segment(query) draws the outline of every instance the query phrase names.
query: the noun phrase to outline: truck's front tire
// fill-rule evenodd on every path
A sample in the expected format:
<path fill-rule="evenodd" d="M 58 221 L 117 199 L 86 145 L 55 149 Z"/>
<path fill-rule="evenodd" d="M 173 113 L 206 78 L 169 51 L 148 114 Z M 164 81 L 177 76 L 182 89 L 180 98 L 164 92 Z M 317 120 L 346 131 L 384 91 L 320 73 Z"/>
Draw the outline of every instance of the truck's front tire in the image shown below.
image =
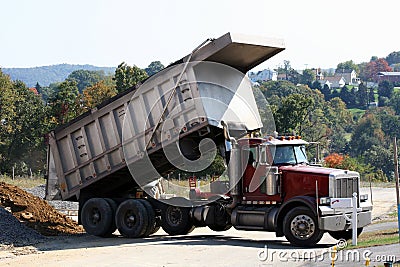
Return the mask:
<path fill-rule="evenodd" d="M 114 214 L 113 208 L 107 200 L 103 198 L 91 198 L 85 202 L 82 208 L 81 215 L 82 224 L 85 230 L 88 234 L 102 237 L 109 236 L 111 231 L 113 232 L 115 231 L 114 220 L 113 214 Z"/>
<path fill-rule="evenodd" d="M 167 206 L 162 209 L 162 217 L 161 226 L 164 231 L 170 235 L 184 235 L 190 233 L 194 228 L 193 222 L 190 217 L 190 210 L 189 208 L 173 206 Z"/>
<path fill-rule="evenodd" d="M 317 218 L 314 214 L 309 208 L 305 207 L 296 207 L 289 211 L 285 217 L 283 223 L 283 231 L 285 236 L 291 244 L 298 246 L 305 247 L 313 246 L 319 242 L 323 235 L 323 231 L 319 229 Z"/>

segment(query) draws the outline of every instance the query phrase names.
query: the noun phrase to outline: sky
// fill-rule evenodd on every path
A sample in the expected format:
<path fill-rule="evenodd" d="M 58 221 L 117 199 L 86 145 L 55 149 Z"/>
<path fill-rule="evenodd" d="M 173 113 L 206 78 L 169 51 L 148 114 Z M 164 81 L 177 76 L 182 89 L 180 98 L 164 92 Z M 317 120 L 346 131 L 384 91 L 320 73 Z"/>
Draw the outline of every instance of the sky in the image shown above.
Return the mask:
<path fill-rule="evenodd" d="M 180 0 L 5 0 L 0 0 L 0 67 L 30 67 L 51 65 L 65 63 L 115 67 L 123 61 L 130 65 L 136 65 L 144 69 L 153 61 L 160 60 L 165 66 L 183 57 L 207 38 L 216 38 L 228 32 L 265 36 L 284 39 L 286 50 L 255 68 L 257 70 L 267 68 L 274 69 L 288 59 L 292 67 L 299 70 L 312 67 L 334 68 L 341 62 L 352 60 L 356 63 L 369 61 L 372 56 L 385 57 L 391 52 L 400 50 L 399 17 L 398 13 L 400 4 L 395 0 L 368 1 L 348 0 L 323 1 L 319 0 L 277 0 L 273 1 L 267 0 L 204 0 L 198 1 Z"/>

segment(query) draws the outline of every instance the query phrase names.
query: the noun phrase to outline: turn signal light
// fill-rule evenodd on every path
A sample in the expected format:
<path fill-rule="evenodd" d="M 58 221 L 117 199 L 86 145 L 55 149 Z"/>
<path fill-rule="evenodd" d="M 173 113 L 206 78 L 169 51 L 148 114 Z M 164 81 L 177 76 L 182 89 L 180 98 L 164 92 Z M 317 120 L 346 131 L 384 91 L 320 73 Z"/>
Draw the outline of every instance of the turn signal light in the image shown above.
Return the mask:
<path fill-rule="evenodd" d="M 322 205 L 326 205 L 330 204 L 330 198 L 328 197 L 321 197 L 319 200 L 319 204 Z"/>

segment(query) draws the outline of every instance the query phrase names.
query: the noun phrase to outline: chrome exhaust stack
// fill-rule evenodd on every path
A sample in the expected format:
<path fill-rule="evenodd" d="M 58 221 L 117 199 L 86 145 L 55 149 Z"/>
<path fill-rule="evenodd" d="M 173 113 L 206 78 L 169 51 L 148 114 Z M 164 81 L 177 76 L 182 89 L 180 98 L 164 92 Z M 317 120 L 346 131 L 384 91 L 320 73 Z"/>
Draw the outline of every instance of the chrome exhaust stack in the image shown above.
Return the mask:
<path fill-rule="evenodd" d="M 231 137 L 229 133 L 228 125 L 223 121 L 220 122 L 223 127 L 223 131 L 224 135 L 226 141 L 231 143 L 232 146 L 230 154 L 230 158 L 228 168 L 229 186 L 230 190 L 229 192 L 233 199 L 233 202 L 226 207 L 229 209 L 235 208 L 238 202 L 238 197 L 240 194 L 241 190 L 240 186 L 240 182 L 242 174 L 242 167 L 241 152 L 238 144 L 235 138 Z"/>

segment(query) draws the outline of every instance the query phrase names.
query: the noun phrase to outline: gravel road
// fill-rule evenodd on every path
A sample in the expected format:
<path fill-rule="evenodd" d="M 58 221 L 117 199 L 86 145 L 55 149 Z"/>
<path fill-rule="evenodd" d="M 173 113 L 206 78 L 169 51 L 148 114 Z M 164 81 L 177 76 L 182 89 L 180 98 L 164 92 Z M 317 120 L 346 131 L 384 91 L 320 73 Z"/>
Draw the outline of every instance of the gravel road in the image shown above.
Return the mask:
<path fill-rule="evenodd" d="M 197 228 L 190 235 L 172 237 L 167 235 L 161 230 L 153 236 L 143 239 L 128 239 L 120 237 L 117 231 L 115 236 L 111 238 L 99 238 L 87 235 L 63 237 L 48 237 L 45 242 L 34 245 L 0 251 L 0 266 L 66 266 L 70 267 L 79 266 L 305 266 L 326 266 L 330 264 L 329 258 L 329 250 L 337 241 L 326 234 L 316 248 L 308 249 L 300 249 L 292 246 L 283 238 L 276 238 L 274 233 L 242 231 L 231 229 L 225 232 L 214 232 L 206 228 Z M 375 206 L 373 213 L 374 218 L 385 218 L 394 211 L 395 201 L 394 188 L 373 188 Z M 397 246 L 374 249 L 374 255 L 387 254 L 397 249 Z M 346 266 L 347 262 L 338 262 L 337 266 Z M 322 258 L 321 264 L 315 261 Z M 365 264 L 361 262 L 356 266 Z M 378 223 L 381 219 L 374 220 Z M 370 189 L 362 189 L 363 192 Z M 265 255 L 269 256 L 265 260 Z"/>

